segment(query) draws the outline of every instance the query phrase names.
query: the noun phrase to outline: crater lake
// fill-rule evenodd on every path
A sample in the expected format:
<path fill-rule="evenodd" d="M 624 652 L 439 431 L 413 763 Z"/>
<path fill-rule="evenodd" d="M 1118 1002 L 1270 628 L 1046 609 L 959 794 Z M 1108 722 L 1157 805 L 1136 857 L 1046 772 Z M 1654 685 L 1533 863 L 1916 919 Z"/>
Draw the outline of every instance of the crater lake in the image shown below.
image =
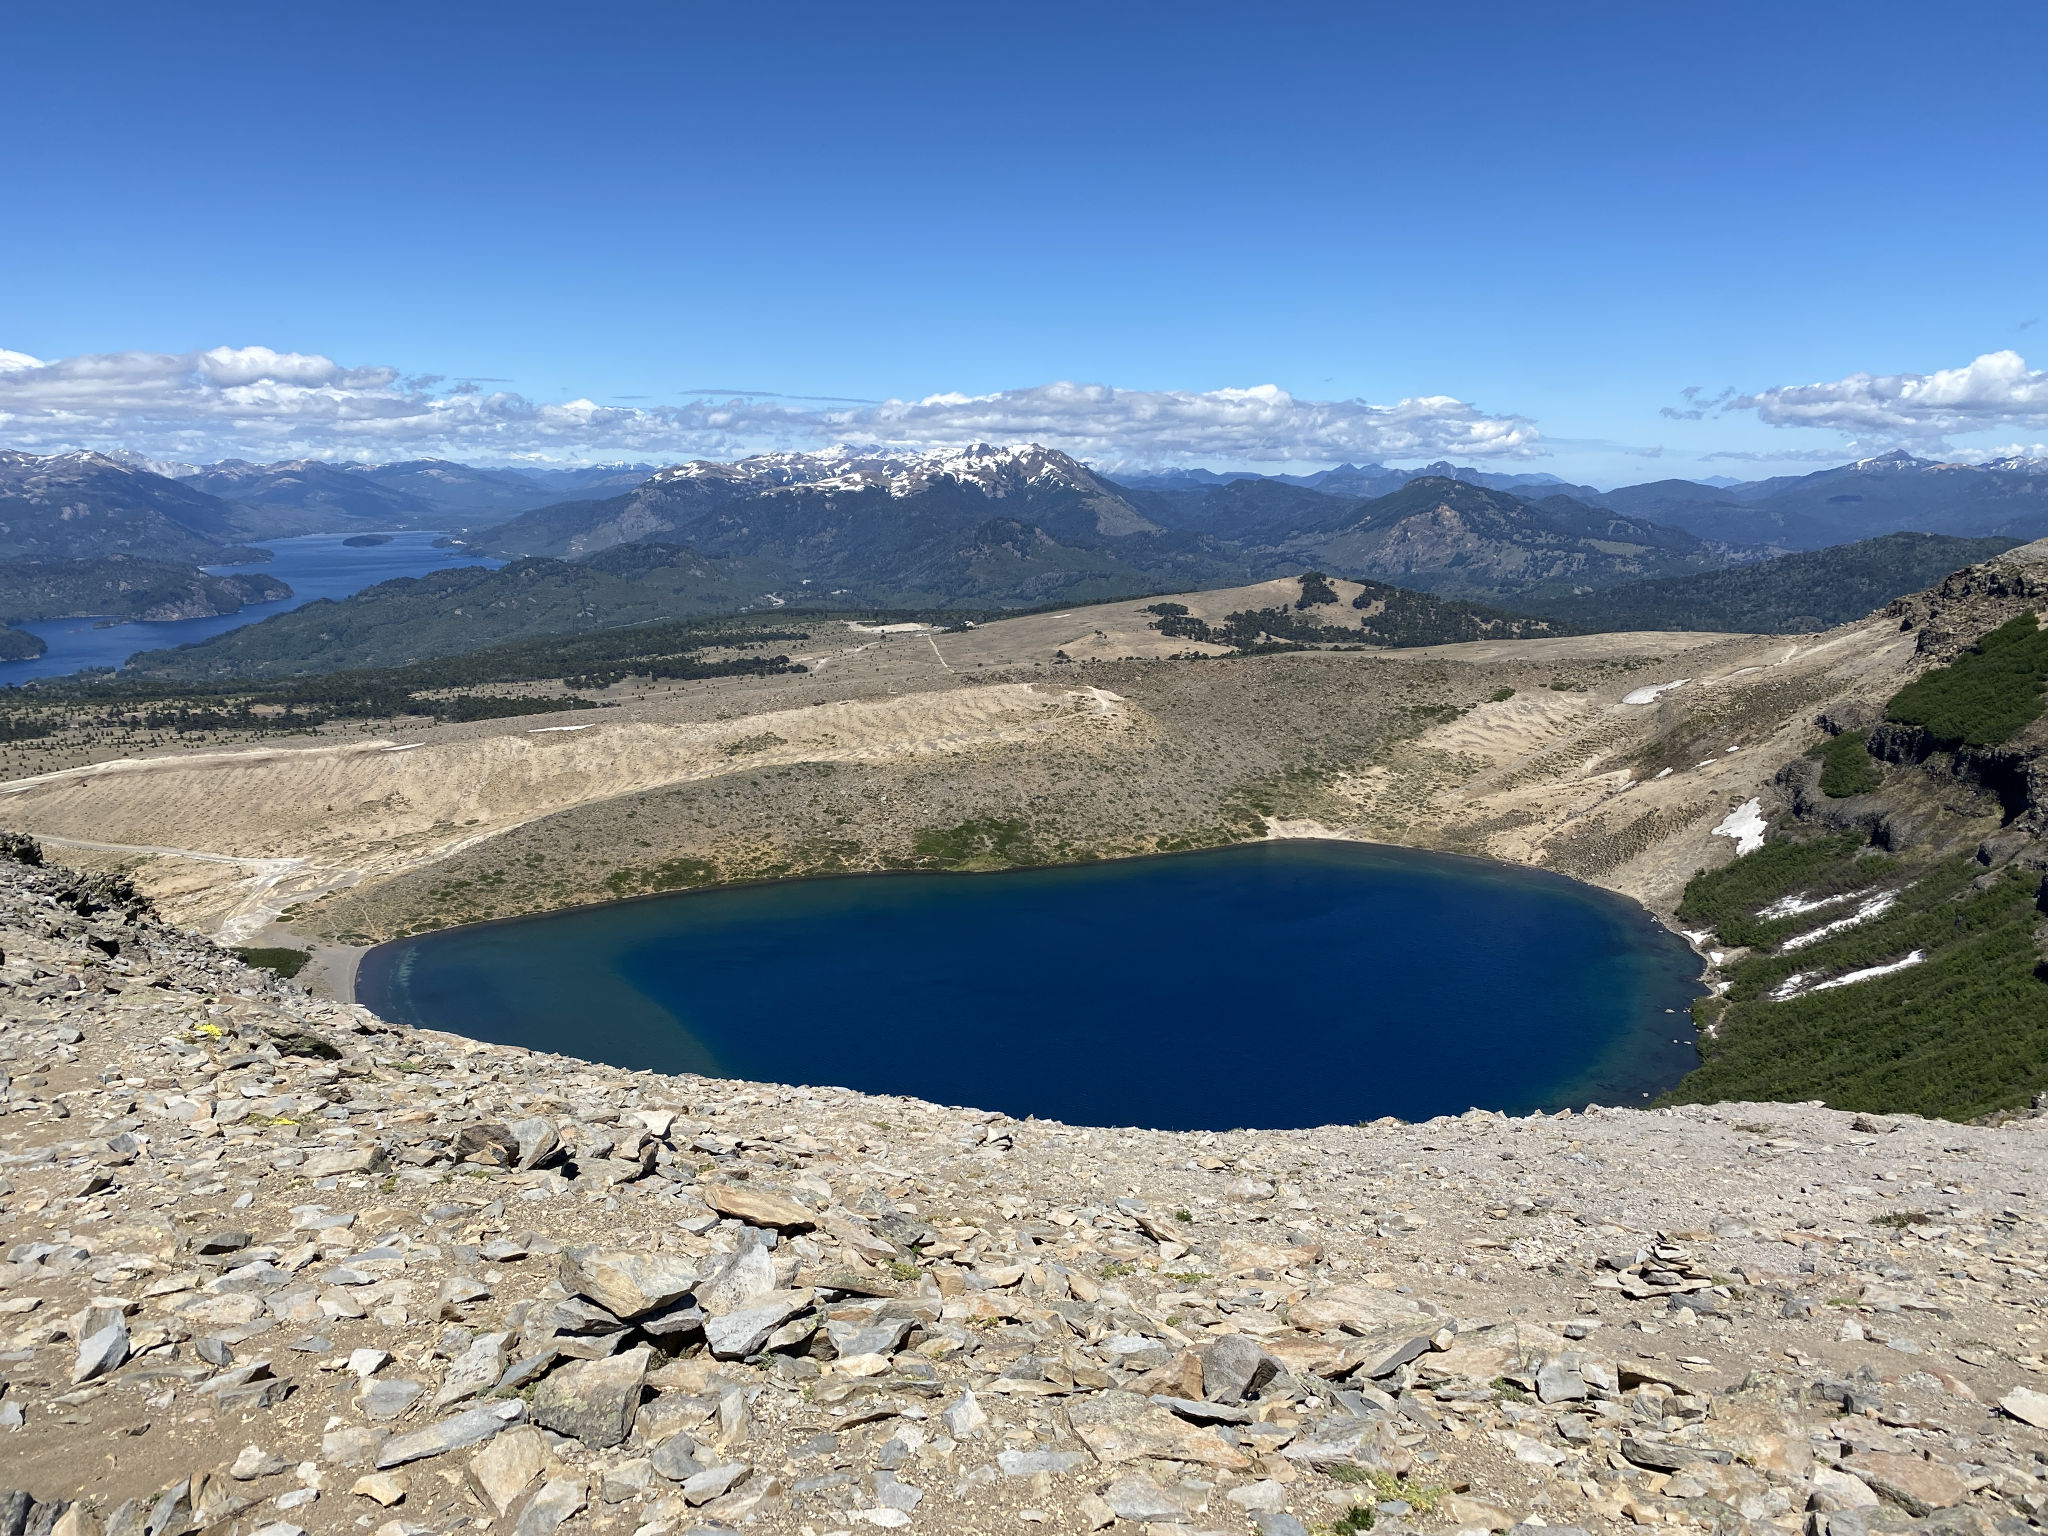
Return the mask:
<path fill-rule="evenodd" d="M 981 874 L 915 873 L 817 878 L 680 893 L 432 932 L 384 944 L 362 958 L 356 998 L 387 1020 L 631 1068 L 856 1089 L 1085 1124 L 1181 1129 L 1288 1128 L 1491 1109 L 1515 1113 L 1599 1103 L 1641 1104 L 1698 1065 L 1688 1006 L 1699 991 L 1699 958 L 1634 901 L 1558 876 L 1477 859 L 1337 841 L 1284 840 L 1191 853 Z"/>

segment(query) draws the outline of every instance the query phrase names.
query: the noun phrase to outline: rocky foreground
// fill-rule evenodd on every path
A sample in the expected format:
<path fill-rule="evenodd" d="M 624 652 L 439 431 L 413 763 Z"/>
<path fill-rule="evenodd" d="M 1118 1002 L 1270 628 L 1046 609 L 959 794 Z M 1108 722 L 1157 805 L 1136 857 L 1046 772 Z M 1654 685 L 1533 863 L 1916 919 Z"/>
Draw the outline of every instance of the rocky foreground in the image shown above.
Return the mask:
<path fill-rule="evenodd" d="M 157 920 L 122 884 L 0 861 L 0 1216 L 1 1536 L 124 1536 L 610 1532 L 1117 1532 L 1500 1531 L 1522 1526 L 2018 1536 L 2048 1516 L 2047 1117 L 1986 1126 L 1853 1117 L 1810 1106 L 1738 1105 L 1209 1135 L 1086 1129 L 840 1091 L 631 1073 L 393 1027 L 303 992 Z"/>

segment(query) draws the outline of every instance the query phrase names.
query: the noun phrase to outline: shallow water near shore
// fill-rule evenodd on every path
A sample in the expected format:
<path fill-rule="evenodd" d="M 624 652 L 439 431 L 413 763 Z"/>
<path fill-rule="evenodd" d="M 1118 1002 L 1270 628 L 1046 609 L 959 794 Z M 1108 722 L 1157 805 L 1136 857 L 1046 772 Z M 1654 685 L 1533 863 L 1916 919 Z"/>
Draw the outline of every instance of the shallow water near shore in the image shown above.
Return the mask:
<path fill-rule="evenodd" d="M 679 894 L 441 931 L 374 948 L 358 970 L 357 998 L 385 1019 L 633 1068 L 851 1088 L 1079 1123 L 1179 1129 L 1281 1128 L 1460 1112 L 1642 1103 L 1698 1064 L 1688 1006 L 1699 990 L 1699 959 L 1635 902 L 1558 876 L 1475 859 L 1335 841 L 1279 841 L 1193 853 L 980 875 L 910 874 L 812 879 Z"/>

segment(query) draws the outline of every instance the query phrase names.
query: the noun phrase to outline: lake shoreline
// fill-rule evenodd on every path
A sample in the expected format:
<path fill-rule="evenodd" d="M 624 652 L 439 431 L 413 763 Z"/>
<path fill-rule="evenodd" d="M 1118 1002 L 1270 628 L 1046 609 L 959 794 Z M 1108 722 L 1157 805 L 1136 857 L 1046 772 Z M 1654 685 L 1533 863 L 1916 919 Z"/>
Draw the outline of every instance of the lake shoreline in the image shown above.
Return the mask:
<path fill-rule="evenodd" d="M 79 615 L 37 620 L 17 626 L 45 644 L 43 655 L 0 661 L 0 687 L 76 676 L 82 672 L 123 669 L 134 655 L 198 643 L 325 599 L 337 599 L 388 580 L 425 575 L 446 568 L 479 564 L 492 568 L 504 562 L 434 545 L 450 535 L 446 529 L 401 529 L 377 535 L 384 543 L 350 546 L 349 539 L 363 535 L 315 534 L 262 541 L 269 557 L 261 561 L 197 567 L 208 575 L 260 575 L 276 577 L 291 589 L 289 597 L 244 605 L 235 611 L 174 620 L 125 620 L 107 615 Z"/>
<path fill-rule="evenodd" d="M 1676 1086 L 1699 1064 L 1688 1008 L 1701 991 L 1698 951 L 1643 904 L 1626 895 L 1554 872 L 1487 858 L 1342 837 L 1275 836 L 1222 847 L 969 871 L 890 870 L 742 881 L 485 920 L 388 940 L 359 954 L 352 1000 L 390 1021 L 535 1049 L 561 1050 L 616 1066 L 784 1080 L 803 1071 L 789 1061 L 722 1064 L 721 1045 L 663 1008 L 661 967 L 618 935 L 627 929 L 659 950 L 674 928 L 717 927 L 734 910 L 779 914 L 784 906 L 867 918 L 874 907 L 917 909 L 923 901 L 942 916 L 953 908 L 1043 904 L 1047 892 L 1091 896 L 1091 873 L 1142 893 L 1245 884 L 1331 881 L 1365 890 L 1409 883 L 1451 914 L 1436 929 L 1411 937 L 1425 948 L 1504 942 L 1458 910 L 1458 901 L 1514 907 L 1524 928 L 1538 918 L 1572 930 L 1583 948 L 1588 924 L 1603 934 L 1580 967 L 1521 932 L 1519 972 L 1483 994 L 1490 1011 L 1549 1021 L 1551 1046 L 1516 1040 L 1521 1024 L 1488 1026 L 1507 1030 L 1506 1056 L 1523 1051 L 1548 1088 L 1513 1087 L 1494 1066 L 1473 1069 L 1473 1097 L 1457 1109 L 1518 1104 L 1532 1091 L 1549 1107 L 1590 1102 L 1641 1103 Z M 1473 1009 L 1471 970 L 1451 959 L 1430 977 L 1399 973 L 1406 962 L 1398 954 L 1354 961 L 1345 986 L 1361 985 L 1376 999 L 1387 987 L 1407 988 L 1393 1011 L 1403 1017 L 1436 1017 L 1444 1007 Z M 1176 929 L 1190 917 L 1171 902 L 1132 916 L 1135 932 L 1105 932 L 1092 940 L 1088 989 L 1116 988 L 1100 974 L 1103 956 L 1121 953 L 1126 966 L 1142 971 L 1147 921 L 1176 933 L 1166 951 L 1175 969 L 1213 964 L 1214 945 L 1191 939 L 1182 953 Z M 1258 993 L 1321 960 L 1342 976 L 1346 959 L 1378 937 L 1374 932 L 1343 930 L 1333 953 L 1276 960 L 1261 952 L 1223 975 L 1218 996 Z M 561 978 L 538 975 L 533 952 L 572 933 L 591 941 L 558 963 L 580 973 L 587 986 L 564 999 L 550 1026 L 536 1022 L 534 999 Z M 772 991 L 783 983 L 779 971 L 804 968 L 800 950 L 842 942 L 828 922 L 809 930 L 776 914 L 784 964 L 767 966 L 761 985 Z M 476 1008 L 479 991 L 507 988 L 502 1010 L 483 1021 L 450 1017 L 420 998 L 444 984 L 445 966 L 467 967 L 456 1008 Z M 980 994 L 1017 989 L 1022 983 L 994 964 L 941 1007 L 975 1015 L 1000 1003 Z M 1247 920 L 1272 944 L 1307 943 L 1288 918 L 1259 911 Z M 1363 861 L 1256 857 L 1316 845 L 1370 855 Z M 601 993 L 614 1018 L 564 1043 Z M 942 1098 L 928 1086 L 843 1083 L 862 1089 Z M 1173 989 L 1171 978 L 1130 981 L 1131 998 Z M 1603 976 L 1627 998 L 1576 995 Z M 1021 877 L 1020 885 L 950 879 L 963 873 Z M 1054 1104 L 1035 1113 L 1072 1120 L 1075 1111 Z M 834 1008 L 858 1010 L 862 999 L 835 995 Z M 881 950 L 911 942 L 900 934 L 877 941 Z M 671 903 L 662 920 L 649 907 L 657 899 Z M 851 882 L 868 882 L 858 899 L 846 889 Z M 693 1064 L 679 1067 L 670 1050 L 684 1053 Z M 1660 1034 L 1667 1018 L 1682 1039 Z M 1202 1013 L 1205 999 L 1190 1004 L 1188 1014 Z M 1573 1018 L 1558 1035 L 1560 1012 Z M 1305 922 L 1328 922 L 1320 910 Z M 903 965 L 931 961 L 914 954 Z M 1233 905 L 1228 931 L 1240 920 Z M 1376 1028 L 1394 1014 L 1375 1015 Z M 901 1010 L 918 1016 L 922 1003 Z"/>

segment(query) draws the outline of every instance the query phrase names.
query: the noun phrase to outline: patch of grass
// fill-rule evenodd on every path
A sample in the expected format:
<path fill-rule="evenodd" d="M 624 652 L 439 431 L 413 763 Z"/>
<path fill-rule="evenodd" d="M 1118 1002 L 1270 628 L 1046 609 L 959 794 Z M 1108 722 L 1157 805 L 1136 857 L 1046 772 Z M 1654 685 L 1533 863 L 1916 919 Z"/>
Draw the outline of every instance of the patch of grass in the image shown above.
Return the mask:
<path fill-rule="evenodd" d="M 1376 1512 L 1371 1506 L 1361 1505 L 1354 1507 L 1326 1528 L 1334 1536 L 1352 1536 L 1356 1533 L 1372 1530 L 1376 1520 Z"/>
<path fill-rule="evenodd" d="M 1182 1224 L 1192 1224 L 1195 1219 L 1192 1213 L 1187 1208 L 1177 1208 L 1173 1214 L 1173 1219 Z"/>
<path fill-rule="evenodd" d="M 686 857 L 676 857 L 651 866 L 618 869 L 606 877 L 604 885 L 616 895 L 623 896 L 697 887 L 717 883 L 722 876 L 718 866 L 706 860 Z"/>
<path fill-rule="evenodd" d="M 952 869 L 990 868 L 1042 862 L 1027 821 L 983 816 L 967 820 L 952 827 L 922 830 L 913 835 L 912 848 L 916 859 Z"/>
<path fill-rule="evenodd" d="M 1504 1377 L 1495 1378 L 1491 1384 L 1492 1390 L 1499 1396 L 1508 1400 L 1518 1402 L 1530 1402 L 1530 1394 Z"/>
<path fill-rule="evenodd" d="M 294 978 L 312 958 L 310 951 L 281 947 L 236 948 L 233 953 L 246 964 L 269 970 L 284 978 Z"/>
<path fill-rule="evenodd" d="M 1871 1224 L 1903 1230 L 1909 1227 L 1928 1224 L 1934 1219 L 1926 1213 L 1917 1211 L 1892 1211 L 1870 1218 Z"/>
<path fill-rule="evenodd" d="M 1408 1503 L 1417 1514 L 1426 1515 L 1433 1513 L 1442 1499 L 1451 1490 L 1445 1485 L 1404 1481 L 1388 1470 L 1339 1465 L 1329 1468 L 1326 1475 L 1343 1484 L 1370 1486 L 1378 1500 L 1400 1500 Z"/>
<path fill-rule="evenodd" d="M 1489 696 L 1489 701 L 1497 703 L 1507 701 L 1516 695 L 1517 690 L 1509 686 L 1503 686 L 1493 691 Z"/>
<path fill-rule="evenodd" d="M 786 739 L 771 731 L 748 736 L 727 744 L 722 750 L 725 756 L 737 756 L 755 753 L 786 744 Z"/>

